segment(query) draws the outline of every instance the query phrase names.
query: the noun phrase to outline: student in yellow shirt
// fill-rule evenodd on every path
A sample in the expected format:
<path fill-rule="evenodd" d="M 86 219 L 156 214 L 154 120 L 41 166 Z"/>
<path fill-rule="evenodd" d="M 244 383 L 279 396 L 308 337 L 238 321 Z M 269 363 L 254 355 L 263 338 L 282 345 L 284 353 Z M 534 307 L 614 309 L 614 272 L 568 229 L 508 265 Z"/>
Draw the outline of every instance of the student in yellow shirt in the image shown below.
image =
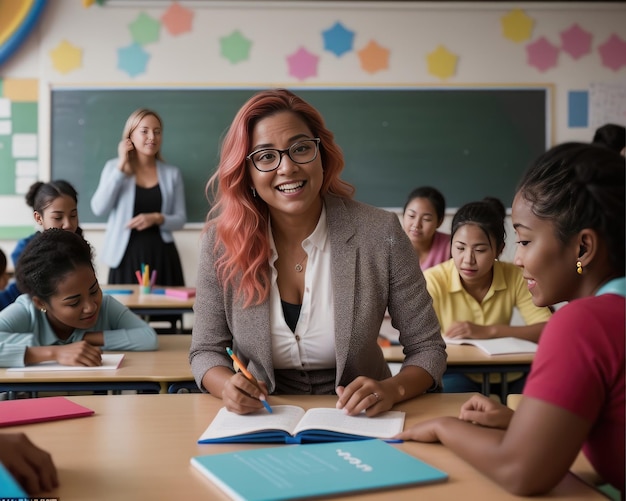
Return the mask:
<path fill-rule="evenodd" d="M 433 305 L 441 326 L 444 337 L 483 339 L 505 337 L 516 337 L 537 342 L 544 326 L 551 314 L 548 307 L 535 307 L 520 268 L 511 263 L 497 261 L 505 242 L 505 208 L 497 198 L 486 198 L 483 200 L 466 204 L 457 211 L 451 224 L 451 251 L 452 259 L 424 271 L 428 290 L 433 299 Z M 481 377 L 459 374 L 445 374 L 443 380 L 443 392 L 472 392 L 481 390 Z M 521 373 L 508 375 L 508 392 L 521 393 L 525 379 Z M 519 311 L 527 325 L 511 327 L 510 322 L 515 306 Z M 493 392 L 499 392 L 500 375 L 492 375 Z"/>

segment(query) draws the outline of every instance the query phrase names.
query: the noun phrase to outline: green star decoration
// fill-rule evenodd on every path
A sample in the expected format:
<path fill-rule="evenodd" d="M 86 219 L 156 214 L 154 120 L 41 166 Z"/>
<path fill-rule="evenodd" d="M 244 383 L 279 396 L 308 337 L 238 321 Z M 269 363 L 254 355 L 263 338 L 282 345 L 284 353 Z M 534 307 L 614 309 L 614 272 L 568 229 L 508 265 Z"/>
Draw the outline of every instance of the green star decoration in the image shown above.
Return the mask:
<path fill-rule="evenodd" d="M 224 58 L 228 59 L 233 64 L 249 59 L 249 55 L 252 42 L 246 38 L 237 30 L 236 30 L 227 36 L 220 38 L 221 54 Z"/>
<path fill-rule="evenodd" d="M 129 26 L 129 27 L 133 41 L 137 44 L 142 45 L 158 41 L 161 25 L 160 21 L 157 20 L 142 12 Z"/>

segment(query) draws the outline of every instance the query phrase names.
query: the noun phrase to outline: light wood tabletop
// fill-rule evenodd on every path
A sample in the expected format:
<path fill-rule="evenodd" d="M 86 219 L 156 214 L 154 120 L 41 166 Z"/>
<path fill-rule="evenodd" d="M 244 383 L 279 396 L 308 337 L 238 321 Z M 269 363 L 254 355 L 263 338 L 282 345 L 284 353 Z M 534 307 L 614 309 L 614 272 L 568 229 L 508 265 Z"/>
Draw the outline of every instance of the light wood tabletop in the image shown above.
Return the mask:
<path fill-rule="evenodd" d="M 5 428 L 7 432 L 24 431 L 35 444 L 51 453 L 59 472 L 60 487 L 53 492 L 45 493 L 46 497 L 57 497 L 63 501 L 106 501 L 228 499 L 223 492 L 189 465 L 190 457 L 268 446 L 245 444 L 197 444 L 197 440 L 222 405 L 222 401 L 206 394 L 170 394 L 166 395 L 120 395 L 67 397 L 95 411 L 95 415 L 89 417 Z M 520 498 L 509 494 L 441 445 L 406 442 L 395 446 L 446 472 L 450 477 L 445 483 L 358 494 L 349 499 L 386 500 L 391 496 L 396 500 L 426 499 L 430 501 L 447 501 L 455 499 L 508 501 Z M 405 426 L 439 415 L 456 415 L 461 404 L 468 398 L 466 394 L 428 394 L 396 406 L 407 413 Z M 572 474 L 568 474 L 549 496 L 533 496 L 533 501 L 548 499 L 607 499 Z M 334 407 L 336 396 L 270 396 L 271 404 L 294 404 L 304 407 Z"/>
<path fill-rule="evenodd" d="M 100 370 L 96 371 L 82 370 L 38 372 L 17 372 L 0 369 L 0 391 L 72 391 L 76 389 L 87 389 L 90 383 L 96 383 L 100 385 L 97 389 L 121 390 L 128 389 L 147 389 L 152 388 L 163 393 L 167 392 L 171 383 L 193 381 L 188 356 L 191 339 L 191 335 L 160 335 L 158 339 L 159 345 L 158 350 L 139 352 L 126 351 L 106 353 L 124 353 L 124 357 L 119 368 L 115 370 Z M 152 383 L 146 386 L 137 385 L 133 383 Z"/>

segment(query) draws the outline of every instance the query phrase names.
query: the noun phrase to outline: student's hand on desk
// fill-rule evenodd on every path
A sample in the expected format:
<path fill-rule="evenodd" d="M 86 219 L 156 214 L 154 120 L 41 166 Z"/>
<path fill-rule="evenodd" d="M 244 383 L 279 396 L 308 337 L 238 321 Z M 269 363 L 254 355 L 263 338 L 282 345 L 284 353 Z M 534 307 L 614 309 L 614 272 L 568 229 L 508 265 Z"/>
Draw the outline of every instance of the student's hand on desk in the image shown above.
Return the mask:
<path fill-rule="evenodd" d="M 263 381 L 258 381 L 259 387 L 258 387 L 245 377 L 241 372 L 237 372 L 225 382 L 222 392 L 222 397 L 225 407 L 230 411 L 239 414 L 248 414 L 263 409 L 264 407 L 260 399 L 261 395 L 266 399 L 269 393 L 266 385 Z"/>
<path fill-rule="evenodd" d="M 491 326 L 484 326 L 475 324 L 471 322 L 464 321 L 453 323 L 444 334 L 444 337 L 453 338 L 485 339 L 488 339 L 492 336 L 490 334 Z"/>
<path fill-rule="evenodd" d="M 61 346 L 55 346 L 55 358 L 57 362 L 63 365 L 74 366 L 98 366 L 102 365 L 102 351 L 97 347 L 84 340 L 81 341 Z"/>
<path fill-rule="evenodd" d="M 381 382 L 363 376 L 359 376 L 347 386 L 337 386 L 336 391 L 339 398 L 336 404 L 336 409 L 343 409 L 345 413 L 352 416 L 357 415 L 364 411 L 368 417 L 372 417 L 386 411 L 390 410 L 394 405 L 394 401 L 389 392 Z"/>
<path fill-rule="evenodd" d="M 435 443 L 440 441 L 437 432 L 438 427 L 449 420 L 458 421 L 457 419 L 450 417 L 439 417 L 418 423 L 391 438 L 395 440 L 409 440 L 427 443 Z"/>
<path fill-rule="evenodd" d="M 474 395 L 462 405 L 459 417 L 459 419 L 481 425 L 487 427 L 504 429 L 508 428 L 510 422 L 513 416 L 514 411 L 508 407 L 497 402 L 483 395 Z"/>
<path fill-rule="evenodd" d="M 49 453 L 39 448 L 32 443 L 24 433 L 2 433 L 0 437 L 0 461 L 23 488 L 30 494 L 34 495 L 49 491 L 58 486 L 58 478 L 56 469 Z"/>

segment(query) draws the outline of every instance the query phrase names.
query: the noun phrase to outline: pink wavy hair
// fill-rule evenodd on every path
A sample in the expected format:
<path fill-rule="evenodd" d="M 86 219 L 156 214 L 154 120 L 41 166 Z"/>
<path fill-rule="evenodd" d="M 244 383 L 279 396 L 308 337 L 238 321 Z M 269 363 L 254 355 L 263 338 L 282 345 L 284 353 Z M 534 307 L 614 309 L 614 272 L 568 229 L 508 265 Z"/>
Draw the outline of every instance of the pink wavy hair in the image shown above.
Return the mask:
<path fill-rule="evenodd" d="M 321 195 L 329 193 L 345 198 L 352 198 L 355 190 L 353 186 L 339 178 L 344 166 L 343 153 L 335 142 L 333 133 L 327 129 L 319 112 L 307 102 L 286 89 L 272 89 L 259 92 L 249 99 L 237 113 L 222 143 L 220 161 L 216 172 L 210 179 L 206 188 L 207 197 L 214 202 L 205 222 L 204 232 L 215 225 L 217 237 L 214 253 L 222 252 L 216 262 L 217 273 L 224 287 L 232 285 L 238 298 L 243 297 L 244 305 L 259 304 L 269 296 L 270 278 L 268 262 L 270 255 L 270 245 L 267 237 L 269 213 L 267 205 L 259 198 L 253 196 L 250 188 L 252 184 L 248 171 L 246 156 L 250 152 L 253 129 L 259 121 L 277 113 L 287 111 L 297 114 L 308 126 L 314 137 L 320 137 L 320 156 L 324 173 Z"/>

